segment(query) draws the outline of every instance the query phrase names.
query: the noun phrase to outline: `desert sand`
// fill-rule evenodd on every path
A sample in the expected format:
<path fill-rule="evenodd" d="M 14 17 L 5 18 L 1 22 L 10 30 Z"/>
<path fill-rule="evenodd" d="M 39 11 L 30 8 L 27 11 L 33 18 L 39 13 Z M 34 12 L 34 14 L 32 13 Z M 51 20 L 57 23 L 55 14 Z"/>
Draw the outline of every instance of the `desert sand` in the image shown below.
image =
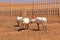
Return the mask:
<path fill-rule="evenodd" d="M 15 19 L 3 19 L 5 20 L 1 19 L 0 20 L 0 40 L 60 40 L 60 23 L 47 23 L 47 30 L 45 31 L 42 30 L 42 25 L 41 24 L 39 25 L 41 30 L 39 31 L 34 31 L 38 28 L 37 27 L 36 24 L 30 24 L 29 29 L 30 30 L 22 30 L 18 31 L 18 29 L 22 28 L 20 27 L 22 26 L 18 27 Z M 33 30 L 34 28 L 35 30 Z"/>

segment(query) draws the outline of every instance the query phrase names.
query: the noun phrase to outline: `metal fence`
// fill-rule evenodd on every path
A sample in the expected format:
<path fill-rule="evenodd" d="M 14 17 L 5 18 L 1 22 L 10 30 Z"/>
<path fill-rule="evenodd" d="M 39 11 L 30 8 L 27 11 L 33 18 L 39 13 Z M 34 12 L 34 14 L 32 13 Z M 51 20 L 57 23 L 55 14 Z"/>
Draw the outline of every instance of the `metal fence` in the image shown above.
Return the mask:
<path fill-rule="evenodd" d="M 0 16 L 4 17 L 2 16 L 7 17 L 12 17 L 10 18 L 20 16 L 25 17 L 29 17 L 31 20 L 31 18 L 35 18 L 39 16 L 40 17 L 44 17 L 48 18 L 48 21 L 53 21 L 57 22 L 59 19 L 59 8 L 49 8 L 51 9 L 45 8 L 47 9 L 36 9 L 32 10 L 34 9 L 21 10 L 11 10 L 11 13 L 10 10 L 2 10 L 4 11 L 0 10 Z"/>
<path fill-rule="evenodd" d="M 5 18 L 10 17 L 11 18 L 15 17 L 16 18 L 18 16 L 27 17 L 31 18 L 29 19 L 35 18 L 39 16 L 40 17 L 46 17 L 48 20 L 48 22 L 59 22 L 60 21 L 60 17 L 59 8 L 58 9 L 55 4 L 55 7 L 56 8 L 45 8 L 41 9 L 37 7 L 37 9 L 34 4 L 31 6 L 34 8 L 28 9 L 22 9 L 24 8 L 20 9 L 21 8 L 17 9 L 12 9 L 12 6 L 11 5 L 7 5 L 10 6 L 10 9 L 6 9 L 6 7 L 4 10 L 0 10 L 0 16 L 3 17 L 7 17 Z M 46 4 L 41 4 L 44 5 Z M 14 6 L 16 6 L 15 4 Z M 19 4 L 18 6 L 20 6 Z M 34 9 L 35 7 L 36 9 Z M 47 5 L 47 7 L 48 7 L 48 6 Z"/>
<path fill-rule="evenodd" d="M 34 9 L 27 10 L 27 16 L 30 18 L 42 17 L 46 17 L 50 23 L 50 21 L 53 22 L 58 22 L 59 18 L 59 8 L 52 8 L 50 9 L 40 9 L 32 10 Z"/>

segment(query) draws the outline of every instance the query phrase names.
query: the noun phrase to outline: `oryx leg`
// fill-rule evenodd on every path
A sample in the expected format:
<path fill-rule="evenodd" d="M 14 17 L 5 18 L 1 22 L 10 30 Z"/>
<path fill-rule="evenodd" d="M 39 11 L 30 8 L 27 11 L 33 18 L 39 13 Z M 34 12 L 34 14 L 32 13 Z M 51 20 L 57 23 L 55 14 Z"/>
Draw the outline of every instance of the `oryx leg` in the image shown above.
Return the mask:
<path fill-rule="evenodd" d="M 25 27 L 28 31 L 29 25 L 29 24 L 25 24 Z"/>
<path fill-rule="evenodd" d="M 22 29 L 24 29 L 24 24 L 22 22 L 21 25 Z"/>
<path fill-rule="evenodd" d="M 43 29 L 45 32 L 47 28 L 47 24 L 43 22 L 42 26 L 43 24 Z"/>
<path fill-rule="evenodd" d="M 19 21 L 17 21 L 18 26 L 19 28 Z"/>
<path fill-rule="evenodd" d="M 39 23 L 37 23 L 38 29 L 39 31 Z"/>

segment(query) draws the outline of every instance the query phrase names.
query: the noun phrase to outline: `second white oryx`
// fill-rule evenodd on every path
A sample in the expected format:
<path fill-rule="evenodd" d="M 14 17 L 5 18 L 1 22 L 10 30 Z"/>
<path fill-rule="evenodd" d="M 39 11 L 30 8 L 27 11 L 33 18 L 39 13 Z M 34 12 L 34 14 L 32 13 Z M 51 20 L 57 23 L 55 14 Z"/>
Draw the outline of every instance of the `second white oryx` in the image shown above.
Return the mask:
<path fill-rule="evenodd" d="M 31 20 L 32 23 L 35 23 L 33 22 L 37 23 L 38 29 L 39 31 L 39 24 L 40 22 L 43 26 L 43 29 L 46 30 L 47 25 L 47 21 L 46 17 L 36 17 L 36 18 Z"/>

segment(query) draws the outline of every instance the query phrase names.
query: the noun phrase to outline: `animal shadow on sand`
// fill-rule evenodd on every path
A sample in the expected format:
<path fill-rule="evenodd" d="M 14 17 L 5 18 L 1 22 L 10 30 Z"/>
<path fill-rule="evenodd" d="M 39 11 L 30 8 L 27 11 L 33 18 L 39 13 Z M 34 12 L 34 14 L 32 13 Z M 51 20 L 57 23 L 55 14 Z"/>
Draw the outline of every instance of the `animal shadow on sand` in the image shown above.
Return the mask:
<path fill-rule="evenodd" d="M 39 29 L 40 30 L 37 29 L 30 29 L 28 30 L 37 31 L 42 31 Z M 24 29 L 26 28 L 22 28 L 18 29 L 18 31 L 26 30 Z M 13 26 L 15 27 L 19 27 L 21 26 L 15 25 Z"/>
<path fill-rule="evenodd" d="M 26 28 L 22 28 L 18 29 L 18 31 L 26 30 L 24 29 Z M 22 26 L 14 25 L 14 27 L 20 27 Z"/>
<path fill-rule="evenodd" d="M 18 29 L 18 31 L 26 30 L 24 29 L 26 28 L 22 28 Z"/>
<path fill-rule="evenodd" d="M 21 26 L 15 25 L 13 26 L 15 27 L 19 27 Z"/>
<path fill-rule="evenodd" d="M 29 30 L 36 31 L 42 31 L 39 29 L 40 30 L 37 29 L 31 29 Z"/>

